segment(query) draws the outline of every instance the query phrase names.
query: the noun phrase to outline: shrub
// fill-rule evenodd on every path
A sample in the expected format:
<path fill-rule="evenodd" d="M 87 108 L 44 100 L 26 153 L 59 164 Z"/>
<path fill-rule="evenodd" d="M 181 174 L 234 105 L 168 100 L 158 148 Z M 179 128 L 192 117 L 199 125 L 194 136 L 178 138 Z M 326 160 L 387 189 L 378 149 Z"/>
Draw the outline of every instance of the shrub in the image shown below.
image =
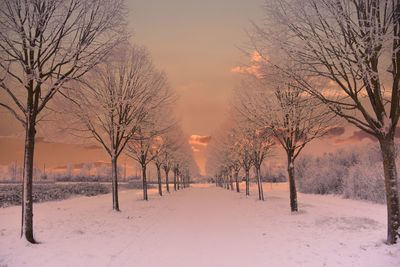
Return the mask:
<path fill-rule="evenodd" d="M 380 162 L 376 162 L 372 164 L 363 162 L 349 168 L 348 173 L 344 180 L 344 187 L 343 196 L 347 198 L 356 199 L 362 199 L 371 201 L 379 203 L 385 203 L 385 192 L 383 170 L 382 164 Z"/>
<path fill-rule="evenodd" d="M 333 153 L 327 153 L 318 157 L 305 155 L 297 160 L 296 165 L 297 184 L 299 191 L 304 193 L 327 194 L 340 194 L 347 198 L 368 200 L 379 203 L 385 203 L 385 192 L 383 172 L 382 161 L 378 146 L 374 146 L 364 149 L 341 150 Z M 399 170 L 400 164 L 397 160 L 397 169 Z"/>

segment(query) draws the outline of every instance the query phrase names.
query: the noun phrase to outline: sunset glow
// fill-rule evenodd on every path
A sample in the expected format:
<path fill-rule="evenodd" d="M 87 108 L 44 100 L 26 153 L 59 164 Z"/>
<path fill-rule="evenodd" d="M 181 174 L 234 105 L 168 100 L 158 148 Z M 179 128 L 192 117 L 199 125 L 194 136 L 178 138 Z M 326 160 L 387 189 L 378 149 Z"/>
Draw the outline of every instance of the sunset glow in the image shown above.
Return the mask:
<path fill-rule="evenodd" d="M 104 267 L 264 267 L 268 266 L 287 267 L 400 267 L 400 0 L 118 0 L 0 0 L 0 267 Z"/>

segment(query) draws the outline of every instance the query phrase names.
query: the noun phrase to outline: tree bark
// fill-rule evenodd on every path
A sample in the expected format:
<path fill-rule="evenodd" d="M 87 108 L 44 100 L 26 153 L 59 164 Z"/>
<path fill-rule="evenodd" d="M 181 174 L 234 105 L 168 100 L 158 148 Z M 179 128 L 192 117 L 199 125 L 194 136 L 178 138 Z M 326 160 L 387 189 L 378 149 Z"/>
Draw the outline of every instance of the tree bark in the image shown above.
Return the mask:
<path fill-rule="evenodd" d="M 142 174 L 143 190 L 143 199 L 147 201 L 148 199 L 147 184 L 146 169 L 146 165 L 142 165 Z"/>
<path fill-rule="evenodd" d="M 120 211 L 119 207 L 118 192 L 118 176 L 117 161 L 117 157 L 112 157 L 111 161 L 112 165 L 112 194 L 113 206 L 113 210 L 118 211 Z"/>
<path fill-rule="evenodd" d="M 297 193 L 295 181 L 295 174 L 294 163 L 294 159 L 291 153 L 288 153 L 288 173 L 289 181 L 290 199 L 290 203 L 291 211 L 293 212 L 298 212 Z"/>
<path fill-rule="evenodd" d="M 249 170 L 245 170 L 246 180 L 246 196 L 249 196 L 250 195 L 250 191 L 249 186 L 250 186 L 249 181 L 250 183 L 249 178 L 250 180 L 249 175 Z"/>
<path fill-rule="evenodd" d="M 239 173 L 237 172 L 235 172 L 235 178 L 236 188 L 236 192 L 240 193 L 238 192 L 240 192 L 239 183 Z"/>
<path fill-rule="evenodd" d="M 33 163 L 34 159 L 35 137 L 36 133 L 35 124 L 35 118 L 29 118 L 26 125 L 25 147 L 24 156 L 24 168 L 22 188 L 22 217 L 21 234 L 21 238 L 25 238 L 28 242 L 32 243 L 36 243 L 36 242 L 33 236 L 33 200 L 32 196 L 33 180 Z"/>
<path fill-rule="evenodd" d="M 234 189 L 233 183 L 233 179 L 231 178 L 233 178 L 231 173 L 229 174 L 229 178 L 230 188 L 232 192 Z"/>
<path fill-rule="evenodd" d="M 159 195 L 162 196 L 162 186 L 161 173 L 160 166 L 156 166 L 157 168 L 157 173 L 158 183 L 158 187 Z"/>
<path fill-rule="evenodd" d="M 385 184 L 386 193 L 388 229 L 387 230 L 387 244 L 395 244 L 400 236 L 399 230 L 400 222 L 400 214 L 399 185 L 397 179 L 397 171 L 395 159 L 396 159 L 396 154 L 394 140 L 394 136 L 379 139 L 382 154 Z"/>
<path fill-rule="evenodd" d="M 260 173 L 260 166 L 256 166 L 256 172 L 258 187 L 259 196 L 259 200 L 260 200 L 264 201 L 264 197 L 262 183 Z"/>
<path fill-rule="evenodd" d="M 169 171 L 165 170 L 166 182 L 166 189 L 168 193 L 170 193 L 169 184 Z"/>

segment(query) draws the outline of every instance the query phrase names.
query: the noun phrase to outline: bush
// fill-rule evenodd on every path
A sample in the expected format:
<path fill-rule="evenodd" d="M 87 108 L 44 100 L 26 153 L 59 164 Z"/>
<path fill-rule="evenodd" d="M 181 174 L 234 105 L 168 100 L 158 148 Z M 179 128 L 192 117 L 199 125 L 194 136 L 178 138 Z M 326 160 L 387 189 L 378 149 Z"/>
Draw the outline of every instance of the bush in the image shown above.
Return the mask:
<path fill-rule="evenodd" d="M 328 153 L 318 157 L 306 155 L 298 159 L 296 163 L 296 178 L 299 191 L 304 193 L 327 194 L 340 194 L 347 198 L 368 200 L 379 203 L 385 203 L 385 192 L 382 161 L 378 145 L 365 149 L 342 150 L 334 153 Z M 398 169 L 399 170 L 400 165 L 397 161 Z"/>
<path fill-rule="evenodd" d="M 385 187 L 384 182 L 383 167 L 380 162 L 377 162 L 373 164 L 367 164 L 363 163 L 353 166 L 349 168 L 348 173 L 344 181 L 344 187 L 343 196 L 347 198 L 356 199 L 362 199 L 371 201 L 379 203 L 385 203 Z"/>
<path fill-rule="evenodd" d="M 341 152 L 325 154 L 323 156 L 319 157 L 306 156 L 299 159 L 296 165 L 296 172 L 299 189 L 300 191 L 305 193 L 326 194 L 341 194 L 343 191 L 343 182 L 344 178 L 347 174 L 349 167 L 355 165 L 359 160 L 356 154 L 346 154 L 341 151 Z"/>
<path fill-rule="evenodd" d="M 109 193 L 109 187 L 105 185 L 97 183 L 79 183 L 75 184 L 33 184 L 33 202 L 43 202 L 55 200 L 61 200 L 66 199 L 74 195 L 94 196 L 96 195 Z M 21 204 L 21 197 L 22 189 L 21 185 L 13 185 L 7 184 L 5 185 L 0 185 L 0 207 L 4 207 Z"/>
<path fill-rule="evenodd" d="M 286 176 L 281 172 L 277 173 L 270 173 L 262 177 L 262 182 L 276 183 L 280 183 L 288 181 L 287 180 Z"/>

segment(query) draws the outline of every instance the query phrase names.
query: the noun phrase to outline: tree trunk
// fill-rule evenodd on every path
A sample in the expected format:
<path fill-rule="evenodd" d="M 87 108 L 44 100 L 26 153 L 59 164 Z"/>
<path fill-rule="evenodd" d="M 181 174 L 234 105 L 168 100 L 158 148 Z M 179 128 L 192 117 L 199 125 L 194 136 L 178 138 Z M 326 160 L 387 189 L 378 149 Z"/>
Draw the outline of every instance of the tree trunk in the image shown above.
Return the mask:
<path fill-rule="evenodd" d="M 180 190 L 180 182 L 181 176 L 178 171 L 177 176 L 177 189 Z"/>
<path fill-rule="evenodd" d="M 249 196 L 250 195 L 250 191 L 249 186 L 250 186 L 249 182 L 250 184 L 249 178 L 250 180 L 249 175 L 249 170 L 245 170 L 246 180 L 246 196 Z"/>
<path fill-rule="evenodd" d="M 161 173 L 160 166 L 155 166 L 157 167 L 157 171 L 158 185 L 159 195 L 162 196 L 162 186 Z"/>
<path fill-rule="evenodd" d="M 177 172 L 178 171 L 174 170 L 174 191 L 177 191 Z"/>
<path fill-rule="evenodd" d="M 142 165 L 142 173 L 143 189 L 143 199 L 147 201 L 148 199 L 147 185 L 146 170 L 146 165 Z"/>
<path fill-rule="evenodd" d="M 290 199 L 290 203 L 291 211 L 293 212 L 298 212 L 297 193 L 295 181 L 294 159 L 290 152 L 288 155 L 288 171 L 289 181 Z"/>
<path fill-rule="evenodd" d="M 117 211 L 121 211 L 119 209 L 118 190 L 118 176 L 117 161 L 117 157 L 112 157 L 111 161 L 112 165 L 112 192 L 113 206 L 113 210 Z"/>
<path fill-rule="evenodd" d="M 33 178 L 33 163 L 34 159 L 35 137 L 36 132 L 35 125 L 35 118 L 31 118 L 27 121 L 26 130 L 25 142 L 24 161 L 24 168 L 22 188 L 22 217 L 21 234 L 21 238 L 25 238 L 28 242 L 32 243 L 36 243 L 33 236 L 33 200 L 32 196 Z"/>
<path fill-rule="evenodd" d="M 233 192 L 234 189 L 232 175 L 230 172 L 229 177 L 230 188 Z"/>
<path fill-rule="evenodd" d="M 262 167 L 258 166 L 256 168 L 257 184 L 258 182 L 259 201 L 260 200 L 264 201 L 263 187 L 262 185 L 260 169 Z"/>
<path fill-rule="evenodd" d="M 185 187 L 185 176 L 182 176 L 182 174 L 180 179 L 181 183 L 181 188 L 184 189 Z"/>
<path fill-rule="evenodd" d="M 383 165 L 385 182 L 386 195 L 387 209 L 387 224 L 388 228 L 387 233 L 387 244 L 395 244 L 400 235 L 399 231 L 400 221 L 400 214 L 399 185 L 397 179 L 396 158 L 396 154 L 394 141 L 393 137 L 379 139 L 383 161 Z"/>
<path fill-rule="evenodd" d="M 239 173 L 237 172 L 235 172 L 235 176 L 236 190 L 239 194 L 240 191 L 239 184 Z"/>
<path fill-rule="evenodd" d="M 166 189 L 168 193 L 170 193 L 169 184 L 169 171 L 166 171 L 165 169 L 166 183 Z"/>

